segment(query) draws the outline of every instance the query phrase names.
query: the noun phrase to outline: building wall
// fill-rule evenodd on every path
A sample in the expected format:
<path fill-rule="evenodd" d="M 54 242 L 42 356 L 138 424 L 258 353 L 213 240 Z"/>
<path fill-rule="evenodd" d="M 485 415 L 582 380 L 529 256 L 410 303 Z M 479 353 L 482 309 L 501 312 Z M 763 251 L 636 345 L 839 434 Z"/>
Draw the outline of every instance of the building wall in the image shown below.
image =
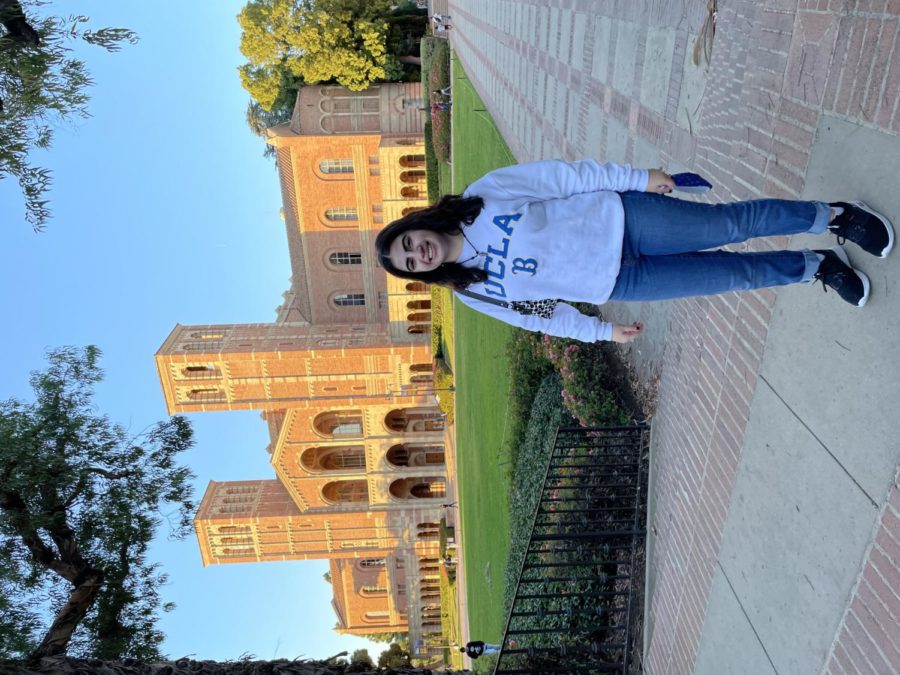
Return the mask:
<path fill-rule="evenodd" d="M 314 407 L 331 400 L 344 399 L 351 406 L 398 400 L 416 375 L 414 369 L 431 365 L 430 345 L 423 342 L 396 341 L 391 338 L 385 325 L 350 324 L 339 327 L 286 324 L 175 326 L 157 354 L 156 363 L 169 413 L 253 409 L 273 411 L 295 407 Z"/>
<path fill-rule="evenodd" d="M 210 483 L 193 522 L 204 565 L 288 560 L 329 559 L 338 631 L 358 634 L 409 630 L 412 640 L 439 629 L 438 535 L 446 481 L 443 418 L 433 404 L 430 340 L 430 294 L 423 285 L 389 280 L 374 255 L 373 240 L 383 224 L 426 205 L 420 84 L 378 85 L 358 94 L 339 87 L 303 87 L 290 124 L 269 131 L 270 142 L 276 147 L 292 280 L 273 324 L 176 325 L 156 354 L 156 364 L 169 413 L 261 409 L 272 440 L 267 449 L 276 479 Z"/>

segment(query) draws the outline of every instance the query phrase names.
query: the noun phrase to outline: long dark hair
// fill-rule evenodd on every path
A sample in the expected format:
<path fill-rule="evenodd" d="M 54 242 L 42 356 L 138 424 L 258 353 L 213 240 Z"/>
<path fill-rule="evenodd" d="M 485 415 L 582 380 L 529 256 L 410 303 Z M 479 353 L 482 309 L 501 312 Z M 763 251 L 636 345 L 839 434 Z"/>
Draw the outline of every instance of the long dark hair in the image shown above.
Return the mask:
<path fill-rule="evenodd" d="M 435 269 L 427 272 L 413 272 L 395 267 L 389 258 L 390 248 L 396 238 L 411 230 L 427 230 L 454 236 L 462 232 L 462 228 L 472 224 L 483 208 L 483 200 L 479 197 L 464 197 L 457 195 L 445 195 L 440 201 L 429 207 L 409 214 L 391 223 L 380 231 L 375 240 L 375 247 L 380 262 L 388 273 L 400 277 L 445 286 L 456 289 L 463 289 L 471 284 L 484 281 L 488 276 L 482 268 L 468 268 L 456 262 L 442 264 Z"/>

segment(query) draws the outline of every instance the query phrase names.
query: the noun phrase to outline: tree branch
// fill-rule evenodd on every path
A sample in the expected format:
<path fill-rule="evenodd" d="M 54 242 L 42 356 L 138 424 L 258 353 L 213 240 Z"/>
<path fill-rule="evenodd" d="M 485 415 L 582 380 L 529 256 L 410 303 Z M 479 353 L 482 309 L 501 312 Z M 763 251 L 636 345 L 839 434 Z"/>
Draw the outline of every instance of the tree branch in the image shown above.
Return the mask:
<path fill-rule="evenodd" d="M 24 10 L 18 0 L 0 0 L 0 21 L 8 32 L 7 37 L 12 41 L 20 45 L 36 46 L 40 44 L 40 38 L 37 32 L 27 21 Z"/>
<path fill-rule="evenodd" d="M 50 569 L 66 579 L 74 583 L 78 573 L 74 566 L 61 560 L 41 538 L 37 530 L 32 524 L 26 504 L 19 494 L 5 490 L 0 490 L 0 508 L 8 514 L 14 530 L 30 552 L 35 562 Z"/>
<path fill-rule="evenodd" d="M 89 466 L 83 470 L 101 475 L 110 480 L 118 480 L 132 476 L 135 473 L 131 471 L 114 472 L 98 467 Z"/>
<path fill-rule="evenodd" d="M 98 570 L 93 570 L 81 583 L 74 588 L 65 604 L 56 615 L 52 624 L 37 649 L 32 653 L 31 658 L 35 660 L 45 657 L 65 654 L 66 649 L 73 633 L 91 606 L 102 587 L 104 579 L 103 573 Z"/>

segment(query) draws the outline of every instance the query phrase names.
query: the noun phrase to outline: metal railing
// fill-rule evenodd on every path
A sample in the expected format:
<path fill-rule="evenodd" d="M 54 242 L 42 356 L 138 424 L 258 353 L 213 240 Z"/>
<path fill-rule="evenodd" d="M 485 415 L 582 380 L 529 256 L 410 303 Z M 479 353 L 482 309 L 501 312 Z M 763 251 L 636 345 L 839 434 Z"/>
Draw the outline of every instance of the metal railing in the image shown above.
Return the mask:
<path fill-rule="evenodd" d="M 595 428 L 558 428 L 535 513 L 528 545 L 524 555 L 494 675 L 526 673 L 628 673 L 632 655 L 632 630 L 643 609 L 633 596 L 644 585 L 641 564 L 636 570 L 636 559 L 641 557 L 646 533 L 646 484 L 645 455 L 649 429 L 645 426 Z"/>

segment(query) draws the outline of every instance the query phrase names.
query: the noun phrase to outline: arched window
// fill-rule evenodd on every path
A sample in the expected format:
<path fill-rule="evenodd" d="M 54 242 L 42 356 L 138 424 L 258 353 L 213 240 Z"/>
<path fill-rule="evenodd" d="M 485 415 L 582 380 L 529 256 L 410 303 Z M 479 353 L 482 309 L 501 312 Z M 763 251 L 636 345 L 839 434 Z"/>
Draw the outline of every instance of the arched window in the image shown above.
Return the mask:
<path fill-rule="evenodd" d="M 353 161 L 350 157 L 345 159 L 331 159 L 320 161 L 319 168 L 322 174 L 345 174 L 354 173 Z"/>
<path fill-rule="evenodd" d="M 349 480 L 327 483 L 322 489 L 323 498 L 330 502 L 343 503 L 363 503 L 368 502 L 368 487 L 365 480 Z"/>
<path fill-rule="evenodd" d="M 358 211 L 356 208 L 343 207 L 339 208 L 326 209 L 325 216 L 328 221 L 335 222 L 352 222 L 358 220 Z"/>
<path fill-rule="evenodd" d="M 314 470 L 336 471 L 348 469 L 365 468 L 366 464 L 364 446 L 340 446 L 338 447 L 322 447 L 310 448 L 303 452 L 300 459 L 301 465 L 308 470 Z"/>
<path fill-rule="evenodd" d="M 395 409 L 387 413 L 384 420 L 385 428 L 397 433 L 408 432 L 418 432 L 442 430 L 444 417 L 438 408 L 428 408 Z"/>
<path fill-rule="evenodd" d="M 221 332 L 194 332 L 190 334 L 191 339 L 212 340 L 219 340 L 224 339 L 225 335 Z"/>
<path fill-rule="evenodd" d="M 333 301 L 335 305 L 339 307 L 356 306 L 365 306 L 365 294 L 361 293 L 342 293 L 334 296 Z"/>
<path fill-rule="evenodd" d="M 400 158 L 399 162 L 401 167 L 406 168 L 420 168 L 425 166 L 425 154 L 415 154 L 413 155 L 405 155 Z"/>
<path fill-rule="evenodd" d="M 361 411 L 330 411 L 321 414 L 316 417 L 313 423 L 315 430 L 326 437 L 343 438 L 361 437 L 363 432 Z"/>
<path fill-rule="evenodd" d="M 362 595 L 367 596 L 372 596 L 387 595 L 387 588 L 382 586 L 366 585 L 361 588 Z"/>
<path fill-rule="evenodd" d="M 419 364 L 412 364 L 409 371 L 419 373 L 428 372 L 432 372 L 433 368 L 432 363 L 423 363 Z"/>
<path fill-rule="evenodd" d="M 222 534 L 248 533 L 252 532 L 252 528 L 249 526 L 245 526 L 228 525 L 224 526 L 220 526 L 217 533 Z"/>
<path fill-rule="evenodd" d="M 329 98 L 321 100 L 319 108 L 322 112 L 329 113 L 335 113 L 339 114 L 351 112 L 351 103 L 349 99 L 343 98 Z"/>
<path fill-rule="evenodd" d="M 389 491 L 393 497 L 406 500 L 417 499 L 442 498 L 445 496 L 446 488 L 444 478 L 436 476 L 429 476 L 425 477 L 418 477 L 402 478 L 394 481 L 390 484 Z M 419 530 L 419 538 L 430 538 L 438 536 L 440 530 L 432 529 Z"/>
<path fill-rule="evenodd" d="M 412 310 L 426 310 L 431 309 L 431 299 L 424 299 L 422 300 L 414 300 L 407 303 L 407 309 Z"/>
<path fill-rule="evenodd" d="M 407 332 L 410 334 L 425 334 L 430 332 L 430 324 L 415 324 L 407 327 Z"/>
<path fill-rule="evenodd" d="M 393 446 L 387 451 L 385 458 L 393 467 L 416 467 L 433 465 L 438 466 L 445 464 L 444 447 L 439 444 L 398 444 Z"/>
<path fill-rule="evenodd" d="M 425 199 L 425 192 L 418 186 L 413 186 L 407 185 L 401 189 L 401 196 L 407 199 Z"/>
<path fill-rule="evenodd" d="M 221 374 L 215 366 L 207 364 L 208 365 L 193 365 L 184 367 L 181 374 L 184 379 L 212 379 L 217 377 Z"/>
<path fill-rule="evenodd" d="M 357 252 L 332 252 L 329 257 L 329 262 L 333 265 L 337 266 L 354 265 L 361 265 L 361 254 Z"/>
<path fill-rule="evenodd" d="M 367 558 L 365 559 L 360 559 L 358 563 L 359 567 L 364 569 L 383 568 L 386 566 L 386 560 L 383 558 Z"/>
<path fill-rule="evenodd" d="M 216 402 L 225 400 L 225 392 L 216 387 L 208 387 L 206 388 L 199 388 L 191 389 L 188 394 L 188 398 L 192 401 L 197 402 Z"/>
<path fill-rule="evenodd" d="M 407 315 L 407 321 L 411 323 L 415 323 L 427 321 L 431 318 L 430 312 L 415 312 Z"/>
<path fill-rule="evenodd" d="M 426 179 L 426 172 L 423 170 L 416 169 L 414 170 L 408 170 L 401 172 L 400 177 L 401 182 L 406 183 L 424 183 Z"/>
<path fill-rule="evenodd" d="M 388 622 L 390 614 L 388 610 L 379 610 L 381 611 L 365 612 L 363 619 L 367 623 L 384 624 Z"/>
<path fill-rule="evenodd" d="M 418 375 L 414 375 L 410 377 L 410 383 L 425 383 L 432 382 L 434 378 L 429 374 L 420 374 Z"/>
<path fill-rule="evenodd" d="M 401 216 L 405 216 L 418 211 L 424 210 L 427 207 L 405 207 L 401 212 Z"/>

